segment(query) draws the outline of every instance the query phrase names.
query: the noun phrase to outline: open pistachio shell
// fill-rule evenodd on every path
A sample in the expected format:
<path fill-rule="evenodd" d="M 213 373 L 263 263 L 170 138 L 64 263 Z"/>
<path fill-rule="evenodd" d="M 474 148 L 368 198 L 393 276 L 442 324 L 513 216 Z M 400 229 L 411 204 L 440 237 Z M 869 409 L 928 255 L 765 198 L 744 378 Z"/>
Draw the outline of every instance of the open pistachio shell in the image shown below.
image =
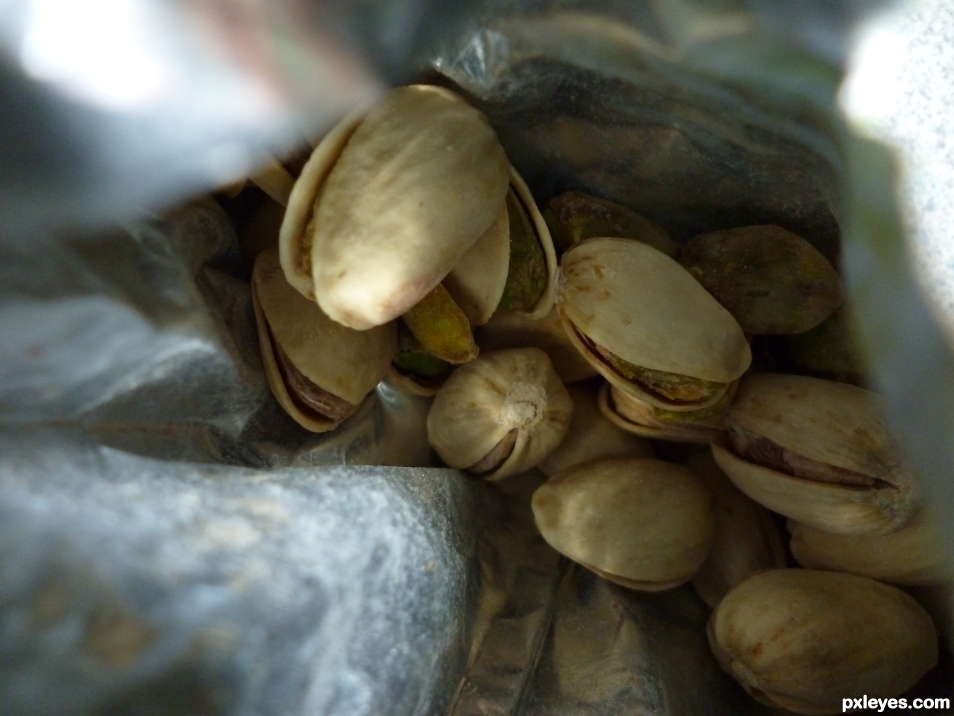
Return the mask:
<path fill-rule="evenodd" d="M 895 698 L 914 684 L 938 662 L 938 635 L 929 615 L 913 598 L 898 589 L 866 577 L 834 572 L 799 569 L 761 571 L 743 582 L 725 596 L 711 616 L 708 627 L 709 643 L 722 668 L 740 682 L 750 695 L 765 704 L 802 714 L 822 716 L 843 713 L 843 699 L 848 697 Z"/>
<path fill-rule="evenodd" d="M 618 237 L 641 241 L 674 258 L 679 253 L 679 246 L 660 226 L 622 205 L 578 191 L 569 191 L 551 200 L 543 214 L 553 236 L 555 246 L 561 252 L 586 239 L 596 237 Z"/>
<path fill-rule="evenodd" d="M 591 238 L 573 247 L 562 256 L 558 306 L 568 334 L 578 349 L 607 380 L 621 390 L 652 405 L 674 411 L 696 410 L 720 402 L 730 382 L 739 378 L 749 366 L 752 357 L 745 336 L 732 316 L 673 259 L 641 242 L 614 238 Z M 665 389 L 650 387 L 646 381 L 627 377 L 607 354 L 650 376 L 649 380 L 668 382 L 676 388 L 704 389 L 697 397 L 669 398 Z"/>
<path fill-rule="evenodd" d="M 554 306 L 547 315 L 539 319 L 531 319 L 524 314 L 498 310 L 489 322 L 475 332 L 477 343 L 482 351 L 486 351 L 529 346 L 543 349 L 548 355 L 562 381 L 568 383 L 596 376 L 597 372 L 576 348 L 567 335 L 557 310 Z"/>
<path fill-rule="evenodd" d="M 599 396 L 599 407 L 603 415 L 621 429 L 646 438 L 671 441 L 708 444 L 721 432 L 725 430 L 724 412 L 734 397 L 739 381 L 733 381 L 725 392 L 721 401 L 711 406 L 694 411 L 678 412 L 664 410 L 633 397 L 606 382 L 602 387 Z"/>
<path fill-rule="evenodd" d="M 618 427 L 601 414 L 597 402 L 598 384 L 593 381 L 573 383 L 567 387 L 574 405 L 571 421 L 566 436 L 555 451 L 539 464 L 538 468 L 549 476 L 583 463 L 601 459 L 620 458 L 654 457 L 654 450 L 649 442 Z"/>
<path fill-rule="evenodd" d="M 443 461 L 451 467 L 468 470 L 489 480 L 496 480 L 534 467 L 555 449 L 566 433 L 573 408 L 572 400 L 544 352 L 535 348 L 519 348 L 486 353 L 455 370 L 437 393 L 427 418 L 428 439 Z"/>
<path fill-rule="evenodd" d="M 542 536 L 554 549 L 609 580 L 632 589 L 658 591 L 675 587 L 689 580 L 704 561 L 711 547 L 715 526 L 711 495 L 699 479 L 685 467 L 649 458 L 601 460 L 582 464 L 554 475 L 534 493 L 532 504 L 535 519 Z"/>
<path fill-rule="evenodd" d="M 361 332 L 344 327 L 325 316 L 316 304 L 304 298 L 287 283 L 279 262 L 277 251 L 274 247 L 262 252 L 256 261 L 252 281 L 252 294 L 263 361 L 268 382 L 277 400 L 289 415 L 305 428 L 314 432 L 324 432 L 334 428 L 355 411 L 365 397 L 385 375 L 396 349 L 396 329 L 394 323 Z"/>
<path fill-rule="evenodd" d="M 770 512 L 756 503 L 736 488 L 715 463 L 709 451 L 694 454 L 685 463 L 708 487 L 714 498 L 716 529 L 713 545 L 705 562 L 692 578 L 693 586 L 702 599 L 712 608 L 734 587 L 759 570 L 785 567 L 787 561 L 782 535 Z"/>
<path fill-rule="evenodd" d="M 912 472 L 901 462 L 897 445 L 887 429 L 876 394 L 854 386 L 814 378 L 776 374 L 758 374 L 745 377 L 727 417 L 728 432 L 725 439 L 717 439 L 712 448 L 716 461 L 737 487 L 764 506 L 783 515 L 830 532 L 845 534 L 884 534 L 898 530 L 911 518 L 919 502 L 920 490 Z"/>
<path fill-rule="evenodd" d="M 679 261 L 736 319 L 747 334 L 791 334 L 804 332 L 820 324 L 840 306 L 842 301 L 841 282 L 835 270 L 820 252 L 800 236 L 774 225 L 756 225 L 709 233 L 694 237 L 683 247 L 679 255 Z"/>
<path fill-rule="evenodd" d="M 805 567 L 853 573 L 896 584 L 909 585 L 939 583 L 954 578 L 951 561 L 944 547 L 937 524 L 922 510 L 900 530 L 886 535 L 844 535 L 834 534 L 790 520 L 788 525 L 791 536 L 791 550 L 799 564 Z"/>
<path fill-rule="evenodd" d="M 510 181 L 511 167 L 486 117 L 454 93 L 442 88 L 417 85 L 393 90 L 361 120 L 349 118 L 346 126 L 335 129 L 316 149 L 293 189 L 281 234 L 282 254 L 289 281 L 307 296 L 313 295 L 327 316 L 359 331 L 383 324 L 402 314 L 438 284 L 499 215 Z"/>

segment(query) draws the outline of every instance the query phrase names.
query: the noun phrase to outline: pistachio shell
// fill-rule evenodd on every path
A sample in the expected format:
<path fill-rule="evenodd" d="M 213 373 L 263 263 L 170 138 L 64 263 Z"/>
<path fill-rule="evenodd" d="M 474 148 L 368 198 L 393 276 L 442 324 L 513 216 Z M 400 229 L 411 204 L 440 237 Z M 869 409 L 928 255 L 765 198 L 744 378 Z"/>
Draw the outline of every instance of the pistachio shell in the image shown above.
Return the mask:
<path fill-rule="evenodd" d="M 551 199 L 544 214 L 557 248 L 561 252 L 586 239 L 596 237 L 614 237 L 638 240 L 651 246 L 671 257 L 676 257 L 680 246 L 659 226 L 623 205 L 577 191 L 571 191 Z"/>
<path fill-rule="evenodd" d="M 443 284 L 474 326 L 483 325 L 489 321 L 499 305 L 507 279 L 510 254 L 510 234 L 507 207 L 503 205 L 489 228 L 463 256 L 444 280 Z"/>
<path fill-rule="evenodd" d="M 332 319 L 359 330 L 383 324 L 404 313 L 437 285 L 493 222 L 504 201 L 510 175 L 510 165 L 486 117 L 457 95 L 443 88 L 418 85 L 393 90 L 363 118 L 347 139 L 345 128 L 314 150 L 321 166 L 312 168 L 312 157 L 293 191 L 281 241 L 299 247 L 286 250 L 289 256 L 299 255 L 299 261 L 288 280 L 298 287 L 303 274 L 310 271 L 316 301 Z M 302 183 L 301 197 L 295 195 Z"/>
<path fill-rule="evenodd" d="M 804 332 L 818 325 L 832 314 L 842 303 L 841 281 L 834 269 L 824 256 L 802 237 L 773 225 L 757 225 L 704 234 L 691 239 L 680 251 L 679 261 L 736 319 L 745 332 L 751 334 L 787 334 Z"/>
<path fill-rule="evenodd" d="M 865 577 L 834 572 L 794 569 L 764 571 L 749 578 L 724 597 L 710 618 L 708 629 L 710 645 L 722 668 L 739 681 L 754 698 L 768 705 L 788 709 L 797 713 L 822 716 L 843 713 L 842 699 L 849 697 L 893 698 L 913 685 L 938 662 L 937 632 L 927 612 L 912 598 L 896 588 Z"/>
<path fill-rule="evenodd" d="M 725 439 L 713 443 L 713 456 L 739 489 L 773 511 L 827 531 L 844 534 L 885 534 L 899 529 L 911 517 L 919 501 L 920 490 L 912 473 L 900 462 L 897 445 L 887 430 L 876 394 L 854 386 L 801 376 L 762 374 L 745 377 L 727 417 L 730 437 L 740 433 L 755 439 L 762 461 L 769 454 L 791 466 L 785 472 L 750 461 L 736 452 L 738 448 Z"/>
<path fill-rule="evenodd" d="M 523 314 L 498 310 L 487 324 L 481 327 L 476 333 L 475 338 L 481 350 L 486 351 L 529 346 L 539 348 L 546 352 L 559 376 L 566 383 L 593 377 L 598 373 L 574 346 L 567 335 L 559 316 L 558 310 L 554 306 L 544 318 L 532 319 Z"/>
<path fill-rule="evenodd" d="M 647 458 L 602 460 L 578 465 L 552 477 L 534 493 L 532 505 L 536 523 L 545 540 L 559 552 L 608 579 L 629 588 L 653 591 L 671 588 L 688 581 L 704 561 L 712 543 L 715 527 L 711 496 L 698 478 L 682 466 Z"/>
<path fill-rule="evenodd" d="M 654 453 L 651 445 L 646 440 L 622 430 L 601 414 L 597 402 L 598 384 L 592 380 L 566 386 L 574 404 L 571 422 L 566 436 L 555 451 L 539 464 L 539 469 L 549 476 L 583 463 L 601 459 L 620 458 L 653 457 Z"/>
<path fill-rule="evenodd" d="M 486 353 L 455 370 L 436 395 L 427 419 L 428 439 L 443 461 L 451 467 L 471 470 L 490 480 L 496 480 L 534 467 L 555 449 L 567 431 L 573 407 L 572 400 L 543 351 L 533 348 L 519 348 Z"/>
<path fill-rule="evenodd" d="M 791 550 L 799 564 L 805 567 L 853 573 L 892 583 L 906 585 L 937 583 L 954 578 L 954 572 L 941 540 L 937 526 L 924 511 L 920 512 L 900 530 L 886 535 L 844 535 L 834 534 L 790 520 Z"/>
<path fill-rule="evenodd" d="M 259 254 L 253 271 L 252 292 L 263 361 L 270 387 L 279 403 L 302 426 L 315 432 L 331 430 L 340 423 L 303 406 L 285 383 L 276 353 L 276 343 L 303 377 L 315 386 L 356 407 L 386 374 L 396 348 L 396 329 L 394 323 L 359 333 L 335 323 L 322 313 L 316 304 L 305 299 L 286 282 L 278 258 L 277 250 L 273 247 Z"/>
<path fill-rule="evenodd" d="M 712 608 L 734 587 L 756 572 L 765 569 L 786 567 L 786 554 L 781 534 L 770 512 L 759 505 L 738 490 L 718 467 L 709 452 L 701 452 L 691 457 L 685 464 L 702 480 L 714 497 L 716 529 L 713 545 L 705 562 L 692 578 L 692 584 L 702 599 Z"/>
<path fill-rule="evenodd" d="M 843 307 L 818 326 L 806 332 L 781 338 L 788 358 L 799 372 L 806 372 L 826 379 L 855 384 L 864 387 L 866 371 L 863 355 L 852 334 L 848 313 Z"/>
<path fill-rule="evenodd" d="M 603 415 L 620 428 L 630 433 L 653 439 L 704 444 L 711 442 L 717 434 L 725 429 L 724 412 L 734 396 L 739 381 L 735 381 L 728 386 L 720 403 L 692 412 L 668 412 L 631 396 L 608 383 L 602 386 L 599 396 L 599 407 Z"/>
<path fill-rule="evenodd" d="M 526 213 L 543 251 L 546 265 L 547 282 L 546 287 L 534 306 L 524 311 L 513 311 L 517 313 L 522 313 L 531 319 L 539 320 L 548 315 L 554 306 L 556 291 L 556 279 L 558 267 L 556 254 L 550 232 L 527 185 L 515 169 L 511 168 L 511 187 Z"/>
<path fill-rule="evenodd" d="M 562 260 L 558 304 L 568 335 L 587 360 L 617 388 L 650 404 L 673 410 L 694 410 L 719 402 L 725 388 L 700 401 L 686 402 L 670 400 L 623 376 L 594 349 L 592 343 L 600 346 L 627 363 L 647 369 L 726 385 L 739 378 L 752 361 L 749 346 L 737 322 L 678 263 L 650 246 L 626 239 L 594 238 L 578 244 L 565 253 Z"/>

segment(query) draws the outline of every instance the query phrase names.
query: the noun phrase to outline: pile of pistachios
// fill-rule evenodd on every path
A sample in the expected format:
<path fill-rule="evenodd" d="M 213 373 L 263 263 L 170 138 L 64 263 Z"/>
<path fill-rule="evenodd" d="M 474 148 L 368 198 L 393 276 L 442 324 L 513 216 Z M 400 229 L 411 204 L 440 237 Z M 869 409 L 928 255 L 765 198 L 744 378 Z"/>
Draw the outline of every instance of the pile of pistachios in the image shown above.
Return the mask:
<path fill-rule="evenodd" d="M 541 212 L 483 114 L 448 89 L 419 85 L 392 90 L 375 106 L 346 118 L 317 145 L 287 196 L 276 244 L 259 252 L 251 282 L 263 360 L 271 390 L 285 411 L 308 431 L 331 431 L 348 418 L 381 380 L 416 394 L 434 396 L 427 421 L 428 440 L 444 464 L 493 481 L 537 467 L 550 478 L 533 494 L 532 509 L 541 534 L 556 550 L 605 578 L 631 589 L 657 591 L 690 582 L 713 610 L 709 641 L 720 664 L 760 702 L 804 714 L 836 714 L 847 697 L 893 698 L 911 686 L 938 660 L 937 634 L 930 617 L 914 599 L 892 585 L 933 583 L 949 576 L 915 477 L 902 461 L 880 411 L 877 395 L 855 384 L 859 374 L 842 337 L 842 284 L 832 264 L 806 240 L 777 226 L 751 226 L 703 234 L 680 247 L 661 227 L 618 204 L 574 191 L 557 197 Z M 764 370 L 752 348 L 765 337 L 788 348 L 788 364 L 804 376 Z M 695 450 L 659 450 L 653 441 L 696 444 Z M 788 517 L 794 568 L 778 525 Z M 657 459 L 656 454 L 681 454 L 681 461 Z"/>

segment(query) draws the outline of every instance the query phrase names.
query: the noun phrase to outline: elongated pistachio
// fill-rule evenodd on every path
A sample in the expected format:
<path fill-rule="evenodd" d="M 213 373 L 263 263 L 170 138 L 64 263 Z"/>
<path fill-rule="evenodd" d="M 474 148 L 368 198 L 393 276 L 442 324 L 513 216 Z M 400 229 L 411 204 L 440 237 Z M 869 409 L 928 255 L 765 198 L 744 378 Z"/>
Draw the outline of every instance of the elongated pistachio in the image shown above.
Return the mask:
<path fill-rule="evenodd" d="M 771 510 L 826 531 L 844 534 L 884 534 L 898 530 L 910 519 L 918 503 L 920 491 L 914 477 L 899 459 L 898 446 L 887 430 L 876 394 L 857 387 L 808 377 L 773 374 L 759 374 L 745 377 L 727 417 L 728 432 L 725 440 L 717 439 L 712 448 L 716 461 L 738 488 Z"/>
<path fill-rule="evenodd" d="M 260 253 L 253 271 L 252 292 L 261 352 L 267 378 L 273 394 L 287 413 L 306 429 L 316 432 L 330 431 L 355 411 L 365 397 L 385 375 L 396 348 L 396 329 L 394 323 L 361 332 L 346 328 L 326 317 L 316 304 L 305 299 L 286 282 L 278 258 L 277 250 L 273 247 Z"/>
<path fill-rule="evenodd" d="M 618 389 L 646 403 L 672 411 L 695 411 L 721 401 L 730 383 L 738 379 L 751 363 L 751 354 L 745 337 L 735 320 L 673 259 L 645 244 L 624 239 L 593 238 L 576 245 L 563 255 L 558 303 L 568 336 L 592 365 Z"/>
<path fill-rule="evenodd" d="M 649 458 L 600 460 L 577 465 L 552 477 L 534 493 L 532 505 L 536 522 L 544 539 L 556 550 L 605 578 L 629 588 L 650 591 L 669 589 L 688 581 L 705 560 L 712 543 L 715 527 L 711 495 L 698 478 L 685 467 Z"/>
<path fill-rule="evenodd" d="M 841 282 L 833 267 L 809 242 L 799 236 L 774 225 L 757 225 L 710 233 L 694 237 L 680 250 L 679 261 L 736 319 L 745 332 L 751 334 L 787 334 L 804 332 L 818 325 L 832 314 L 842 303 Z"/>
<path fill-rule="evenodd" d="M 853 573 L 892 583 L 906 585 L 939 583 L 954 578 L 951 561 L 940 538 L 939 526 L 922 510 L 900 530 L 886 535 L 846 535 L 834 534 L 790 520 L 791 550 L 796 559 L 803 567 L 832 570 Z"/>
<path fill-rule="evenodd" d="M 570 191 L 552 199 L 543 214 L 552 234 L 557 250 L 562 253 L 575 244 L 589 238 L 600 237 L 615 237 L 639 240 L 675 259 L 680 247 L 662 228 L 623 205 L 577 191 Z"/>
<path fill-rule="evenodd" d="M 762 571 L 743 582 L 723 598 L 709 620 L 708 631 L 710 645 L 722 668 L 738 680 L 755 699 L 770 706 L 816 716 L 843 713 L 843 699 L 849 697 L 894 698 L 916 683 L 938 660 L 937 632 L 928 614 L 914 599 L 898 589 L 865 577 L 841 573 L 800 569 Z"/>
<path fill-rule="evenodd" d="M 428 439 L 443 461 L 451 467 L 468 470 L 489 480 L 496 480 L 534 467 L 556 448 L 566 433 L 573 408 L 571 399 L 544 352 L 533 347 L 489 352 L 454 370 L 436 395 L 427 419 Z"/>
<path fill-rule="evenodd" d="M 618 427 L 601 414 L 597 403 L 598 383 L 591 381 L 573 383 L 567 387 L 574 405 L 571 421 L 567 434 L 556 450 L 540 463 L 539 469 L 549 476 L 583 463 L 601 459 L 620 458 L 653 457 L 653 449 L 649 442 Z"/>
<path fill-rule="evenodd" d="M 604 384 L 600 391 L 599 406 L 602 413 L 617 426 L 628 432 L 648 438 L 683 442 L 708 443 L 725 428 L 724 412 L 734 397 L 739 381 L 733 381 L 718 403 L 693 411 L 672 411 L 663 409 L 632 397 L 609 383 Z"/>
<path fill-rule="evenodd" d="M 466 252 L 491 225 L 504 203 L 511 172 L 506 156 L 485 116 L 452 92 L 442 88 L 418 85 L 393 90 L 369 112 L 348 117 L 319 144 L 293 188 L 280 237 L 282 264 L 289 282 L 306 297 L 314 298 L 331 319 L 358 330 L 384 324 L 405 312 L 442 281 Z"/>
<path fill-rule="evenodd" d="M 765 569 L 786 567 L 786 554 L 781 534 L 771 514 L 736 488 L 715 463 L 709 451 L 693 455 L 685 464 L 703 481 L 714 497 L 716 529 L 712 547 L 705 562 L 692 578 L 692 584 L 702 599 L 712 608 L 734 587 L 756 572 Z"/>
<path fill-rule="evenodd" d="M 567 335 L 555 306 L 545 317 L 537 320 L 529 318 L 524 314 L 498 310 L 489 322 L 476 331 L 476 340 L 481 350 L 487 351 L 528 346 L 539 348 L 547 353 L 557 373 L 564 382 L 568 383 L 596 376 L 597 372 L 575 347 Z"/>

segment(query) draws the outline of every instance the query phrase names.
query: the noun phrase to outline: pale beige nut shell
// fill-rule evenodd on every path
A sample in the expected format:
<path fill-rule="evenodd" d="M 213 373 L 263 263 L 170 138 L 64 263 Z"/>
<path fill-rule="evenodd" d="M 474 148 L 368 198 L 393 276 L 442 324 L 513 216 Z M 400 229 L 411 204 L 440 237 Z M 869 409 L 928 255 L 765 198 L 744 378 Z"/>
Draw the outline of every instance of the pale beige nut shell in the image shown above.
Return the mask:
<path fill-rule="evenodd" d="M 938 525 L 922 510 L 900 530 L 886 535 L 837 535 L 789 519 L 788 527 L 791 534 L 790 548 L 795 558 L 802 567 L 848 572 L 873 578 L 881 581 L 904 585 L 933 584 L 954 579 L 951 559 L 944 548 Z"/>
<path fill-rule="evenodd" d="M 499 310 L 493 315 L 490 321 L 475 332 L 475 337 L 481 351 L 486 351 L 528 346 L 539 348 L 547 352 L 556 371 L 564 382 L 568 383 L 596 376 L 597 372 L 575 347 L 567 335 L 559 316 L 558 310 L 554 306 L 547 315 L 539 319 L 531 319 L 524 314 Z"/>
<path fill-rule="evenodd" d="M 534 467 L 555 449 L 567 432 L 573 408 L 573 402 L 544 352 L 535 348 L 520 348 L 483 353 L 477 359 L 455 369 L 436 395 L 427 419 L 428 439 L 443 461 L 452 468 L 465 469 L 478 463 L 513 430 L 517 430 L 517 438 L 510 456 L 492 472 L 481 476 L 489 480 L 496 480 Z"/>
<path fill-rule="evenodd" d="M 764 506 L 797 521 L 839 534 L 885 534 L 901 528 L 912 516 L 919 502 L 920 490 L 913 474 L 899 459 L 897 444 L 888 431 L 882 415 L 877 395 L 858 387 L 809 377 L 774 374 L 758 374 L 744 377 L 727 417 L 729 425 L 736 424 L 802 456 L 883 480 L 878 488 L 848 487 L 794 477 L 745 460 L 735 454 L 723 439 L 717 439 L 712 448 L 716 461 L 737 487 Z"/>
<path fill-rule="evenodd" d="M 576 245 L 563 254 L 560 270 L 558 304 L 567 332 L 577 348 L 603 376 L 618 388 L 648 403 L 671 410 L 694 410 L 714 404 L 722 397 L 721 391 L 709 399 L 688 405 L 652 395 L 619 374 L 582 340 L 581 334 L 627 362 L 641 367 L 727 384 L 739 378 L 751 364 L 751 353 L 745 337 L 734 318 L 676 261 L 648 245 L 627 239 L 593 238 Z"/>
<path fill-rule="evenodd" d="M 510 179 L 510 164 L 486 117 L 453 92 L 439 87 L 419 85 L 395 89 L 366 114 L 344 143 L 339 138 L 325 151 L 323 142 L 314 152 L 324 158 L 320 166 L 304 171 L 289 202 L 289 228 L 282 227 L 282 243 L 301 244 L 314 205 L 311 269 L 315 299 L 330 318 L 359 331 L 386 323 L 402 314 L 434 288 L 492 223 L 503 205 Z M 295 195 L 300 183 L 306 183 L 301 192 L 313 201 L 302 201 Z M 302 277 L 288 278 L 298 287 Z M 344 144 L 336 157 L 333 149 Z M 288 248 L 289 255 L 303 250 Z"/>
<path fill-rule="evenodd" d="M 549 476 L 583 463 L 601 459 L 622 458 L 654 457 L 654 450 L 649 442 L 618 427 L 601 414 L 597 401 L 599 385 L 592 380 L 567 386 L 574 405 L 571 421 L 566 436 L 557 449 L 538 465 L 539 469 Z"/>
<path fill-rule="evenodd" d="M 644 402 L 624 392 L 607 382 L 601 387 L 598 398 L 598 403 L 601 413 L 616 426 L 625 431 L 645 438 L 701 444 L 709 444 L 720 431 L 724 430 L 724 422 L 721 415 L 693 425 L 682 425 L 676 424 L 661 426 L 646 425 L 630 418 L 636 413 L 650 412 L 651 408 Z M 726 388 L 734 391 L 737 380 Z M 630 400 L 629 411 L 624 406 Z"/>
<path fill-rule="evenodd" d="M 281 376 L 273 348 L 272 339 L 277 342 L 293 364 L 306 378 L 319 387 L 354 405 L 358 405 L 385 375 L 397 348 L 397 332 L 394 323 L 361 332 L 346 328 L 324 316 L 316 304 L 305 299 L 286 282 L 278 257 L 277 250 L 273 247 L 262 252 L 256 261 L 252 279 L 252 294 L 261 351 L 267 379 L 275 397 L 289 415 L 309 431 L 322 432 L 334 429 L 340 423 L 314 414 L 305 414 L 292 400 Z"/>
<path fill-rule="evenodd" d="M 851 697 L 892 698 L 900 695 L 938 662 L 937 632 L 928 614 L 914 599 L 898 589 L 865 577 L 834 572 L 794 569 L 762 571 L 743 582 L 724 597 L 710 619 L 708 629 L 710 645 L 720 665 L 762 703 L 804 714 L 823 716 L 842 713 L 842 698 Z"/>
<path fill-rule="evenodd" d="M 443 284 L 473 326 L 481 326 L 488 322 L 500 303 L 507 281 L 510 253 L 510 234 L 507 208 L 505 203 L 491 225 L 462 257 L 444 279 Z"/>
<path fill-rule="evenodd" d="M 692 584 L 699 596 L 712 608 L 734 587 L 759 570 L 785 567 L 787 561 L 784 543 L 779 528 L 770 512 L 739 491 L 716 465 L 709 451 L 691 456 L 686 464 L 705 484 L 713 495 L 717 527 L 712 548 L 705 562 L 692 578 Z"/>
<path fill-rule="evenodd" d="M 610 580 L 628 588 L 655 591 L 671 588 L 688 581 L 705 560 L 714 538 L 715 524 L 711 495 L 699 479 L 685 467 L 649 458 L 603 460 L 585 463 L 555 475 L 535 491 L 532 503 L 535 520 L 544 539 L 559 552 Z"/>

